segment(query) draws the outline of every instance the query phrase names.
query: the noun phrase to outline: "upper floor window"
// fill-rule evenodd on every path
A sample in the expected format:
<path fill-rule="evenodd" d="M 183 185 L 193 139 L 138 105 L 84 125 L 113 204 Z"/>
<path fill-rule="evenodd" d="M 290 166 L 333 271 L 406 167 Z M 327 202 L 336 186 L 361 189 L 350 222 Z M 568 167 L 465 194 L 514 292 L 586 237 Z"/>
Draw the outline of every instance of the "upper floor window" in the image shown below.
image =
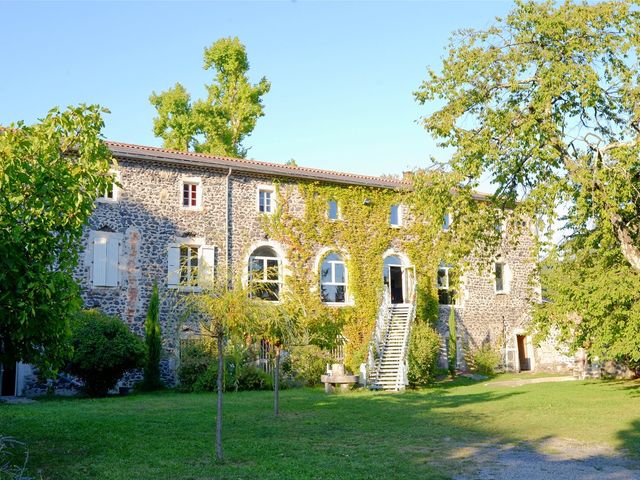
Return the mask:
<path fill-rule="evenodd" d="M 338 220 L 339 218 L 339 212 L 338 205 L 337 201 L 331 199 L 328 203 L 328 210 L 327 214 L 329 219 L 332 220 Z"/>
<path fill-rule="evenodd" d="M 182 180 L 182 206 L 186 208 L 197 208 L 201 207 L 202 199 L 202 184 L 201 179 L 197 178 L 188 178 Z"/>
<path fill-rule="evenodd" d="M 454 303 L 455 292 L 451 289 L 451 280 L 450 275 L 451 269 L 451 265 L 441 263 L 438 269 L 436 282 L 438 291 L 439 304 L 450 305 Z"/>
<path fill-rule="evenodd" d="M 510 273 L 509 268 L 507 264 L 503 262 L 497 262 L 494 264 L 495 284 L 495 293 L 509 293 L 510 287 Z"/>
<path fill-rule="evenodd" d="M 321 266 L 320 277 L 321 297 L 323 302 L 330 303 L 346 303 L 347 295 L 347 270 L 346 265 L 341 256 L 336 253 L 329 253 L 324 259 Z"/>
<path fill-rule="evenodd" d="M 120 173 L 112 169 L 109 174 L 113 176 L 113 181 L 109 185 L 104 191 L 102 195 L 96 199 L 100 202 L 106 202 L 104 203 L 113 202 L 117 202 L 119 197 L 119 189 L 118 184 L 120 181 Z"/>
<path fill-rule="evenodd" d="M 119 267 L 120 245 L 123 234 L 101 231 L 95 231 L 90 234 L 93 249 L 92 262 L 92 285 L 95 287 L 114 287 L 119 285 Z"/>
<path fill-rule="evenodd" d="M 270 301 L 278 301 L 281 283 L 281 263 L 277 254 L 273 248 L 269 246 L 261 246 L 254 250 L 249 257 L 248 274 L 249 283 L 252 295 L 259 298 Z"/>
<path fill-rule="evenodd" d="M 450 228 L 452 223 L 452 215 L 449 213 L 445 213 L 443 217 L 443 221 L 442 230 L 447 232 Z"/>
<path fill-rule="evenodd" d="M 186 289 L 200 289 L 213 280 L 215 260 L 215 246 L 204 245 L 204 239 L 200 238 L 181 238 L 179 243 L 169 245 L 168 260 L 168 283 L 169 287 Z"/>
<path fill-rule="evenodd" d="M 401 216 L 401 210 L 400 205 L 391 205 L 390 210 L 390 225 L 393 227 L 397 227 L 401 226 L 402 219 Z"/>
<path fill-rule="evenodd" d="M 275 188 L 268 186 L 262 186 L 258 188 L 258 211 L 261 213 L 265 213 L 269 214 L 275 212 Z"/>

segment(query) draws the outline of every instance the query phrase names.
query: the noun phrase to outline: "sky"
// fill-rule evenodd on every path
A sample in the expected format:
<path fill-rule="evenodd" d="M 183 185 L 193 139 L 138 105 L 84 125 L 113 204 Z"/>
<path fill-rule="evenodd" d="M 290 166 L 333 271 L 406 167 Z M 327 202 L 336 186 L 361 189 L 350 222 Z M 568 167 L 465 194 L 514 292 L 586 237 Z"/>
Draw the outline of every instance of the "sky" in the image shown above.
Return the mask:
<path fill-rule="evenodd" d="M 259 119 L 253 134 L 245 140 L 249 158 L 280 164 L 294 158 L 298 165 L 373 175 L 394 174 L 428 165 L 430 157 L 445 161 L 449 152 L 439 149 L 419 123 L 419 118 L 434 109 L 434 105 L 419 106 L 413 96 L 430 69 L 439 70 L 449 39 L 460 28 L 486 28 L 512 8 L 512 2 L 461 1 L 387 2 L 131 2 L 0 2 L 0 126 L 19 120 L 32 123 L 45 116 L 50 107 L 97 103 L 111 110 L 105 119 L 104 136 L 110 140 L 161 147 L 161 139 L 154 137 L 152 127 L 155 111 L 148 99 L 150 94 L 168 89 L 180 81 L 195 99 L 205 96 L 204 84 L 211 82 L 212 74 L 202 69 L 202 51 L 220 37 L 237 36 L 246 47 L 251 67 L 250 76 L 255 83 L 264 75 L 272 84 L 271 90 L 263 99 L 265 116 Z"/>

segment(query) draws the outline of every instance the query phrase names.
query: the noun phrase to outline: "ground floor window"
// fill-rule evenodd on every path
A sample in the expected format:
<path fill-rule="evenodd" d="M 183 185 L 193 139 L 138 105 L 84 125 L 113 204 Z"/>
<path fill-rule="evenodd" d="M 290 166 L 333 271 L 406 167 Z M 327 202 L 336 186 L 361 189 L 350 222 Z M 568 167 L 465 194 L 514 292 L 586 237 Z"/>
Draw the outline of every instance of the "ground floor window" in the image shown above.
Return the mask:
<path fill-rule="evenodd" d="M 273 248 L 269 246 L 262 246 L 253 251 L 249 259 L 248 271 L 249 285 L 253 296 L 269 301 L 278 301 L 279 299 L 281 280 L 281 261 Z"/>

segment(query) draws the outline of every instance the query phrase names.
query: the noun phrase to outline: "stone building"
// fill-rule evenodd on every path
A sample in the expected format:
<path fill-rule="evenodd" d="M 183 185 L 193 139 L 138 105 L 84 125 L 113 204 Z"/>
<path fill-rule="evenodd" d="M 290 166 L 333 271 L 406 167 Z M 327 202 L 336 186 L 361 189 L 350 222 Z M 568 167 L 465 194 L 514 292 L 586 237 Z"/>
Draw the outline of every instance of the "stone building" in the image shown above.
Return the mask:
<path fill-rule="evenodd" d="M 143 335 L 147 308 L 154 281 L 159 283 L 163 340 L 168 357 L 163 363 L 163 377 L 173 383 L 182 330 L 179 316 L 173 312 L 175 293 L 198 289 L 196 275 L 214 275 L 230 266 L 235 266 L 262 284 L 265 300 L 277 300 L 280 290 L 286 287 L 287 255 L 284 247 L 266 234 L 261 218 L 276 211 L 276 187 L 289 186 L 288 209 L 295 213 L 305 210 L 304 200 L 297 187 L 300 182 L 320 182 L 342 187 L 361 186 L 378 189 L 399 189 L 407 186 L 404 181 L 241 159 L 232 159 L 112 142 L 107 142 L 118 164 L 115 173 L 119 186 L 115 185 L 96 201 L 96 208 L 87 225 L 84 237 L 85 248 L 76 273 L 86 307 L 99 307 L 105 313 L 119 316 L 136 333 Z M 505 246 L 491 272 L 465 274 L 457 306 L 449 305 L 447 268 L 443 266 L 437 275 L 441 301 L 439 330 L 446 338 L 449 309 L 455 308 L 461 359 L 463 341 L 473 345 L 502 338 L 506 347 L 503 362 L 512 370 L 530 370 L 545 362 L 537 356 L 526 330 L 530 316 L 531 303 L 540 299 L 539 290 L 529 282 L 534 265 L 531 255 L 531 234 L 524 226 L 523 240 L 515 247 Z M 385 350 L 384 337 L 389 335 L 398 316 L 407 318 L 397 335 L 407 333 L 413 312 L 410 308 L 415 287 L 409 258 L 390 244 L 379 279 L 386 284 L 384 303 L 388 308 L 370 322 L 377 324 L 378 349 Z M 343 254 L 327 246 L 318 249 L 315 266 L 324 270 L 318 291 L 326 303 L 339 307 L 349 302 L 349 277 Z M 368 377 L 382 388 L 402 388 L 405 374 L 401 364 L 407 353 L 406 340 L 397 360 L 391 360 L 393 381 L 384 382 L 380 370 L 385 368 L 383 355 L 370 359 Z M 402 206 L 391 205 L 388 222 L 402 235 Z M 339 218 L 339 206 L 329 201 L 327 213 L 329 219 Z M 443 361 L 446 366 L 446 342 L 443 342 Z M 408 313 L 400 312 L 399 306 L 408 307 Z"/>

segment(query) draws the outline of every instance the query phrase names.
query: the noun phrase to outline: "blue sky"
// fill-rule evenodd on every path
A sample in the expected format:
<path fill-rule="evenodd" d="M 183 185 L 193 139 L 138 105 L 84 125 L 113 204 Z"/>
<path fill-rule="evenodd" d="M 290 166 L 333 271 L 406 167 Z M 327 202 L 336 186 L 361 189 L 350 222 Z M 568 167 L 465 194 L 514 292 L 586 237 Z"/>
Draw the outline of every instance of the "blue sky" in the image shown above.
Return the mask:
<path fill-rule="evenodd" d="M 404 170 L 427 165 L 429 157 L 446 158 L 416 121 L 429 110 L 414 101 L 412 94 L 426 76 L 427 66 L 438 69 L 451 33 L 460 28 L 485 28 L 511 8 L 512 2 L 313 2 L 79 3 L 0 2 L 0 45 L 4 46 L 0 61 L 0 125 L 21 119 L 31 123 L 44 116 L 50 107 L 81 103 L 98 103 L 111 109 L 104 132 L 108 139 L 160 147 L 161 141 L 152 135 L 152 122 L 155 112 L 147 99 L 152 91 L 161 92 L 179 81 L 196 97 L 204 96 L 204 86 L 212 76 L 202 69 L 202 50 L 220 37 L 237 36 L 246 45 L 254 81 L 265 75 L 272 83 L 271 92 L 264 97 L 265 116 L 259 120 L 253 135 L 245 141 L 251 159 L 282 163 L 294 157 L 299 165 L 376 175 L 400 173 Z"/>

